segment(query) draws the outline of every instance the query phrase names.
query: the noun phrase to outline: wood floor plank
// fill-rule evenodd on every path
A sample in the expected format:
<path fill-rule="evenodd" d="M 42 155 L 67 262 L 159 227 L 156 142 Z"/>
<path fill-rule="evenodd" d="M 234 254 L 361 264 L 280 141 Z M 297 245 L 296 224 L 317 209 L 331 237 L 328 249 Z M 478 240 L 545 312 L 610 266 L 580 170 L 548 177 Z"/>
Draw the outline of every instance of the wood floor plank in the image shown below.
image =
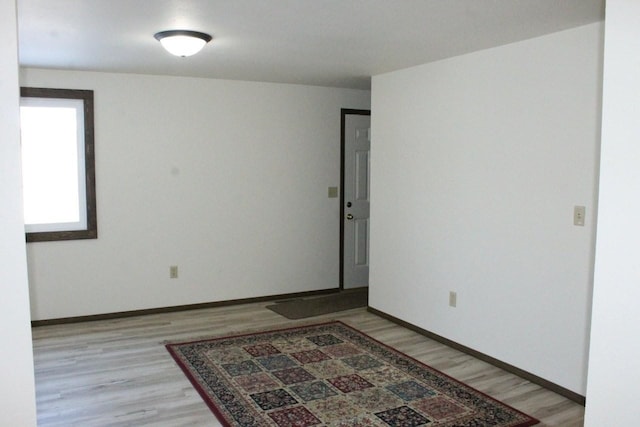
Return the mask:
<path fill-rule="evenodd" d="M 195 339 L 333 320 L 340 320 L 389 345 L 483 392 L 541 420 L 541 426 L 579 427 L 583 425 L 584 407 L 528 381 L 395 324 L 361 308 L 292 322 L 265 308 L 268 302 L 222 307 L 62 325 L 41 326 L 33 329 L 33 337 L 38 425 L 45 427 L 96 426 L 155 426 L 166 427 L 189 426 L 221 426 L 165 349 L 165 342 L 191 341 Z"/>

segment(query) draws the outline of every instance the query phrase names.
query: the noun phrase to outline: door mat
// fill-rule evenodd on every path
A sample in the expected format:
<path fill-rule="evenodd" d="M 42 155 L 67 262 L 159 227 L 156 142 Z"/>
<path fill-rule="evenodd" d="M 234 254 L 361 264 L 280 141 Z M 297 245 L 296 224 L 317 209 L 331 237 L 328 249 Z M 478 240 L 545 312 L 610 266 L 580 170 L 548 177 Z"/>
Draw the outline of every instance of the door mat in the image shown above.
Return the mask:
<path fill-rule="evenodd" d="M 368 303 L 368 287 L 349 290 L 323 296 L 296 299 L 279 302 L 265 307 L 289 319 L 300 319 L 362 307 L 366 307 Z"/>

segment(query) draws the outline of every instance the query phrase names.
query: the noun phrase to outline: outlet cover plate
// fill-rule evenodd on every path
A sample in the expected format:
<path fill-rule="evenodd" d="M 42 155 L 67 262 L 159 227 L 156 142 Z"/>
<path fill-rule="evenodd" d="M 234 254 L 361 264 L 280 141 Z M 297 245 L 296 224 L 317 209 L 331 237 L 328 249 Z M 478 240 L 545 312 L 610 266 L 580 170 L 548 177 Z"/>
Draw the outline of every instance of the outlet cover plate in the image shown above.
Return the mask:
<path fill-rule="evenodd" d="M 171 279 L 175 279 L 178 278 L 178 266 L 170 266 L 169 273 L 169 275 Z"/>

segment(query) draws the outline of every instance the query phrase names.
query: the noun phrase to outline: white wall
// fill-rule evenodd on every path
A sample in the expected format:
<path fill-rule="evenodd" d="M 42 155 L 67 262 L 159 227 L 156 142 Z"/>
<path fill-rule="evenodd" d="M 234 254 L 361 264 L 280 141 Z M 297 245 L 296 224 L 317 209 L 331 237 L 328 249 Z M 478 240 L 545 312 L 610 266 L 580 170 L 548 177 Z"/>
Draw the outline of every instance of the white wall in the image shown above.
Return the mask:
<path fill-rule="evenodd" d="M 0 413 L 0 426 L 36 426 L 36 418 L 33 361 L 31 337 L 26 257 L 22 213 L 21 172 L 20 168 L 21 160 L 19 132 L 19 96 L 18 73 L 16 5 L 14 0 L 0 0 L 0 7 L 0 91 L 0 279 L 0 343 Z"/>
<path fill-rule="evenodd" d="M 372 228 L 370 306 L 585 395 L 595 222 L 597 165 L 599 140 L 602 40 L 603 27 L 600 23 L 374 77 L 372 88 Z M 587 206 L 585 227 L 573 226 L 573 205 Z M 449 291 L 457 292 L 457 308 L 448 307 Z"/>
<path fill-rule="evenodd" d="M 328 186 L 339 186 L 340 108 L 369 108 L 370 92 L 318 87 L 204 79 L 26 69 L 21 73 L 21 85 L 95 90 L 96 169 L 98 225 L 98 240 L 34 243 L 27 244 L 33 319 L 49 319 L 335 288 L 338 284 L 339 248 L 339 199 L 326 197 Z M 179 265 L 179 279 L 169 279 L 169 265 Z"/>
<path fill-rule="evenodd" d="M 590 354 L 585 421 L 585 426 L 629 426 L 638 424 L 638 385 L 640 381 L 640 341 L 638 337 L 640 286 L 640 226 L 637 221 L 640 210 L 640 27 L 640 3 L 636 0 L 607 0 L 606 16 L 603 97 L 602 141 L 599 206 Z"/>

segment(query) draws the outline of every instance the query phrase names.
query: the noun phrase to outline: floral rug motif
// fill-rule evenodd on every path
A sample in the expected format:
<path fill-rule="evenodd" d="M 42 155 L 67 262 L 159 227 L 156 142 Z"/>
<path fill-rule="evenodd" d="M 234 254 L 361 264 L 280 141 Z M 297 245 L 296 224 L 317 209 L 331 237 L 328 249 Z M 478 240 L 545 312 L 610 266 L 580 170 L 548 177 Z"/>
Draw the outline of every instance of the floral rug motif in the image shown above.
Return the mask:
<path fill-rule="evenodd" d="M 300 427 L 315 426 L 350 427 L 378 426 L 383 427 L 443 426 L 452 427 L 523 427 L 535 425 L 538 421 L 420 362 L 381 343 L 341 322 L 328 323 L 181 343 L 167 344 L 166 348 L 223 425 L 249 427 L 255 426 Z"/>

